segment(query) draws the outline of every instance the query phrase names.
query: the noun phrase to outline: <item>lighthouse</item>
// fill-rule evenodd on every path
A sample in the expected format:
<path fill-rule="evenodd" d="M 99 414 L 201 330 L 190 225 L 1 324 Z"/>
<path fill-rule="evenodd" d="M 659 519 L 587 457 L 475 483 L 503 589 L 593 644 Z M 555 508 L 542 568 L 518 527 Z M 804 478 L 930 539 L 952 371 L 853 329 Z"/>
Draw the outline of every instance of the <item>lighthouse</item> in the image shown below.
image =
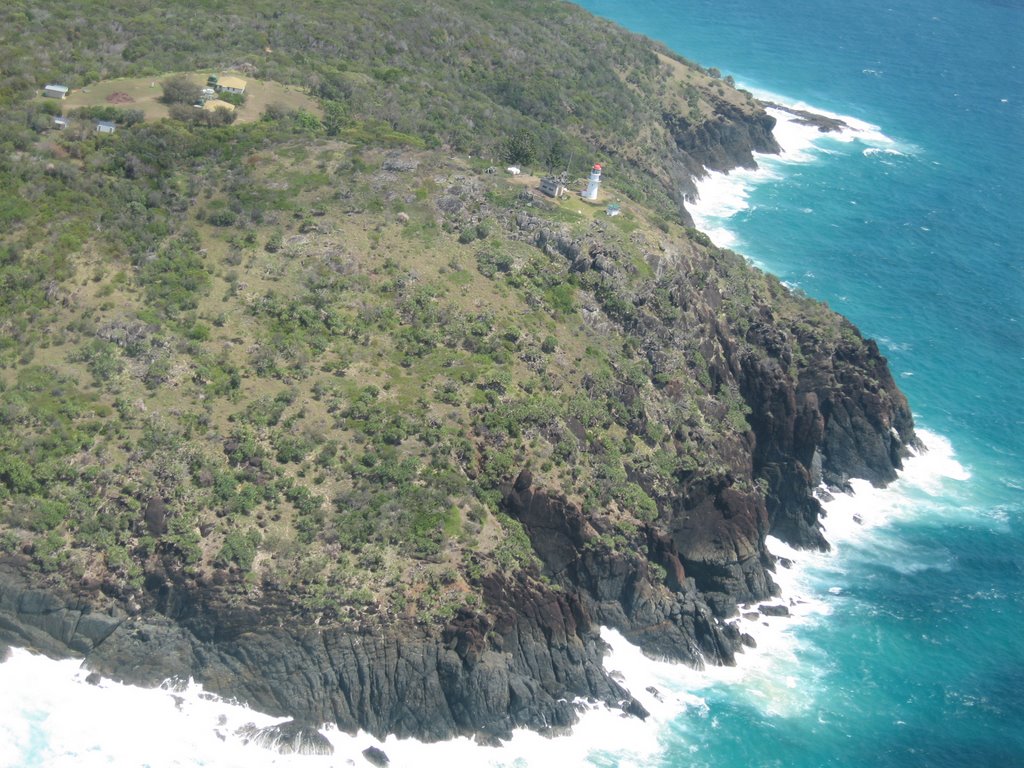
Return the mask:
<path fill-rule="evenodd" d="M 595 164 L 592 169 L 588 180 L 588 184 L 583 196 L 584 200 L 596 201 L 598 196 L 599 187 L 602 168 L 600 164 Z"/>

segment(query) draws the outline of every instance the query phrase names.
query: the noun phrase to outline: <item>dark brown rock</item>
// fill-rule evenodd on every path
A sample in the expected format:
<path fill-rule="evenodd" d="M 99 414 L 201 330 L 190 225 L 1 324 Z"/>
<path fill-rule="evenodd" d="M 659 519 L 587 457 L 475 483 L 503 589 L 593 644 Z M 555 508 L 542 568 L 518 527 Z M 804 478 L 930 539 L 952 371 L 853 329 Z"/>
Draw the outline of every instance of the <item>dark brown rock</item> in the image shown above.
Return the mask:
<path fill-rule="evenodd" d="M 147 503 L 144 515 L 145 522 L 150 535 L 157 536 L 164 534 L 167 530 L 167 523 L 166 518 L 167 512 L 167 508 L 165 500 L 159 497 L 151 497 Z"/>

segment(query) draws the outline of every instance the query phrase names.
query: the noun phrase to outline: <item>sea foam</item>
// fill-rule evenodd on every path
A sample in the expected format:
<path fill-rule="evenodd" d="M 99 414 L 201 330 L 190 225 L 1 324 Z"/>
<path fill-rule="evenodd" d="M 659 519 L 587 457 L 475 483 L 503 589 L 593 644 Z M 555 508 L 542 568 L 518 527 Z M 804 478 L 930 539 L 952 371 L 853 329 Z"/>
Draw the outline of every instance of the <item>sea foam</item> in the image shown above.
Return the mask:
<path fill-rule="evenodd" d="M 829 552 L 796 550 L 773 536 L 767 539 L 768 548 L 779 560 L 773 578 L 781 589 L 782 597 L 741 608 L 737 626 L 755 639 L 757 646 L 738 655 L 736 667 L 716 667 L 698 671 L 651 662 L 616 633 L 604 629 L 602 634 L 615 650 L 610 660 L 628 659 L 623 683 L 635 694 L 650 685 L 657 687 L 664 700 L 675 704 L 680 713 L 688 709 L 708 717 L 715 717 L 715 700 L 743 701 L 771 719 L 799 716 L 818 706 L 817 699 L 827 691 L 822 679 L 827 665 L 826 652 L 809 641 L 800 630 L 828 618 L 851 585 L 847 580 L 848 562 L 868 555 L 889 566 L 908 573 L 925 568 L 949 569 L 950 563 L 929 552 L 908 551 L 887 529 L 899 522 L 911 522 L 921 513 L 923 497 L 943 497 L 971 476 L 957 460 L 951 445 L 944 437 L 924 429 L 917 430 L 928 450 L 913 454 L 898 473 L 898 479 L 886 488 L 876 488 L 866 481 L 853 480 L 853 493 L 839 493 L 823 504 L 826 515 L 822 524 L 833 549 Z M 772 617 L 759 612 L 760 604 L 786 605 L 790 616 Z M 713 695 L 724 687 L 728 688 L 728 696 Z M 685 740 L 685 729 L 675 737 Z"/>
<path fill-rule="evenodd" d="M 735 249 L 743 244 L 728 224 L 728 219 L 751 208 L 750 197 L 756 186 L 782 178 L 790 166 L 813 162 L 823 155 L 834 154 L 837 146 L 856 142 L 865 146 L 863 153 L 869 156 L 903 156 L 914 153 L 912 147 L 903 146 L 885 134 L 879 126 L 856 117 L 836 113 L 761 90 L 753 89 L 752 93 L 760 100 L 842 121 L 847 126 L 839 131 L 823 133 L 812 125 L 803 124 L 798 116 L 784 110 L 770 107 L 765 111 L 777 121 L 772 133 L 782 150 L 778 155 L 755 153 L 758 167 L 754 169 L 735 169 L 727 173 L 711 172 L 697 181 L 697 196 L 687 206 L 696 226 L 707 234 L 717 246 Z"/>

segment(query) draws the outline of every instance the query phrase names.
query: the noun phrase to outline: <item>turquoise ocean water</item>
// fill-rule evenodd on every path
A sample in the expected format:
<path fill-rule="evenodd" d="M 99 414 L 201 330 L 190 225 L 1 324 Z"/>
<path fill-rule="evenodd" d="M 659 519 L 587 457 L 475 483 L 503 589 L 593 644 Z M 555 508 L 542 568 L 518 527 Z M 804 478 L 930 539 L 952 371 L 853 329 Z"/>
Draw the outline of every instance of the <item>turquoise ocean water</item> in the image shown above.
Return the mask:
<path fill-rule="evenodd" d="M 912 406 L 930 452 L 908 464 L 907 476 L 883 493 L 865 487 L 829 506 L 828 530 L 837 546 L 830 556 L 793 555 L 800 568 L 778 574 L 796 617 L 745 627 L 758 636 L 759 652 L 745 655 L 736 669 L 701 672 L 649 664 L 618 641 L 610 663 L 653 711 L 646 725 L 604 712 L 585 717 L 573 738 L 550 740 L 524 733 L 502 750 L 476 748 L 466 740 L 446 745 L 382 743 L 395 765 L 440 766 L 747 766 L 996 767 L 1024 765 L 1024 253 L 1024 42 L 1024 4 L 1019 0 L 906 0 L 896 3 L 843 0 L 741 2 L 737 0 L 586 0 L 581 5 L 733 76 L 744 86 L 855 119 L 858 131 L 809 143 L 806 134 L 781 160 L 763 159 L 761 174 L 737 174 L 705 184 L 697 216 L 718 240 L 852 318 L 865 333 L 877 338 Z M 243 722 L 273 720 L 197 692 L 142 691 L 114 685 L 88 686 L 74 662 L 46 662 L 21 653 L 0 668 L 0 766 L 327 766 L 364 763 L 359 752 L 374 740 L 331 733 L 338 751 L 333 758 L 285 758 L 242 745 L 230 735 Z M 659 689 L 660 702 L 644 691 L 649 681 Z"/>
<path fill-rule="evenodd" d="M 704 66 L 715 66 L 747 87 L 874 124 L 881 135 L 853 141 L 821 140 L 796 163 L 763 162 L 766 172 L 745 183 L 742 205 L 722 206 L 701 217 L 701 224 L 729 231 L 730 247 L 850 317 L 866 334 L 877 338 L 928 439 L 952 452 L 962 468 L 932 479 L 926 490 L 904 486 L 860 500 L 865 519 L 880 505 L 896 504 L 886 523 L 865 533 L 810 570 L 807 587 L 826 601 L 828 615 L 794 630 L 797 661 L 788 667 L 800 705 L 786 709 L 724 684 L 704 690 L 705 708 L 686 710 L 663 735 L 658 765 L 901 766 L 1024 766 L 1024 304 L 1024 4 L 1017 0 L 905 0 L 899 3 L 845 0 L 743 2 L 734 0 L 584 0 L 583 7 L 663 42 Z"/>

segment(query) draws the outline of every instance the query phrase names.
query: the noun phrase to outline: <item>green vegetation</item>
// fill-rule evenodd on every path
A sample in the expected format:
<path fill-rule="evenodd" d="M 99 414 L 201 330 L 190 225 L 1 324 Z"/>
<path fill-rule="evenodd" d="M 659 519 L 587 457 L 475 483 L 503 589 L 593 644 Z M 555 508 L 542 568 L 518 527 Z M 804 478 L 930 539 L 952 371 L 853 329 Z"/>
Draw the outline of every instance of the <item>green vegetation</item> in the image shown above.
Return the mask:
<path fill-rule="evenodd" d="M 201 87 L 190 78 L 180 75 L 176 75 L 161 81 L 162 94 L 161 99 L 165 104 L 182 104 L 191 105 L 198 101 L 200 97 Z"/>

